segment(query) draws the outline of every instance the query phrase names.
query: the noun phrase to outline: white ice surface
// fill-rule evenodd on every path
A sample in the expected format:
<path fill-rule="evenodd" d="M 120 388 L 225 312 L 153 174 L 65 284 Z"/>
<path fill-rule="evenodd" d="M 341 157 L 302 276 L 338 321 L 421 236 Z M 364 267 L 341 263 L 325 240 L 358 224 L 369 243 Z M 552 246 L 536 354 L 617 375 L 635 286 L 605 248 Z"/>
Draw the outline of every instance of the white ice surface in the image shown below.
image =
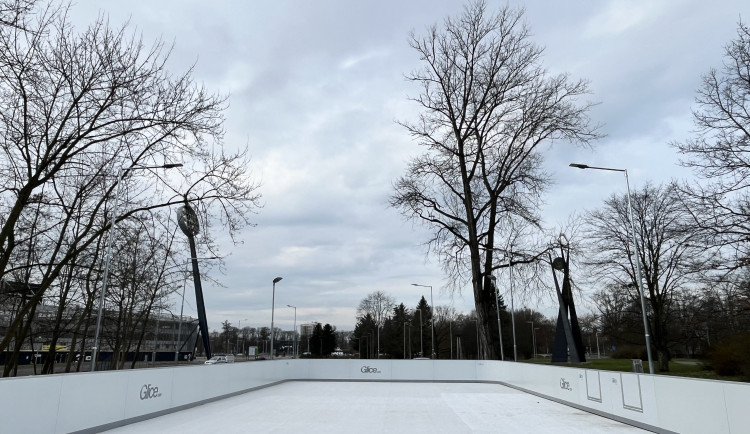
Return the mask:
<path fill-rule="evenodd" d="M 640 429 L 500 385 L 479 383 L 411 383 L 315 382 L 293 381 L 255 391 L 108 431 L 112 433 L 215 433 L 219 434 L 240 433 L 530 433 L 625 433 L 648 432 Z"/>

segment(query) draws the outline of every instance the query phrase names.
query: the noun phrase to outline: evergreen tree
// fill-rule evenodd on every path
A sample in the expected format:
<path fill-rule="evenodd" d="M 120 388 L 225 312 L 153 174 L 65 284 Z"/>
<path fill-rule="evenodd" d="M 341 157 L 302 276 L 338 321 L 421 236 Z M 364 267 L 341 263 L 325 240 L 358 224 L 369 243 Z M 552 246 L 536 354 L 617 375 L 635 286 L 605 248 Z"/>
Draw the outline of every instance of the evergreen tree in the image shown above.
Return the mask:
<path fill-rule="evenodd" d="M 377 327 L 375 320 L 370 314 L 366 314 L 360 318 L 359 316 L 354 332 L 354 347 L 360 354 L 360 358 L 370 358 L 375 354 L 372 346 Z"/>
<path fill-rule="evenodd" d="M 385 323 L 381 337 L 381 345 L 384 352 L 388 354 L 391 358 L 402 359 L 408 357 L 408 348 L 406 348 L 408 339 L 406 330 L 411 321 L 411 317 L 405 305 L 402 303 L 393 308 L 393 316 L 388 319 Z"/>
<path fill-rule="evenodd" d="M 322 357 L 323 339 L 323 328 L 320 323 L 317 323 L 314 328 L 309 340 L 310 352 L 313 357 Z"/>
<path fill-rule="evenodd" d="M 321 351 L 323 356 L 329 356 L 335 351 L 336 347 L 336 340 L 335 327 L 331 326 L 330 324 L 326 324 L 321 331 L 321 343 L 322 347 Z"/>
<path fill-rule="evenodd" d="M 230 342 L 233 332 L 234 328 L 228 320 L 225 320 L 222 324 L 222 331 L 220 335 L 221 337 L 222 348 L 222 352 L 227 353 L 231 352 L 230 349 Z"/>
<path fill-rule="evenodd" d="M 419 357 L 426 357 L 430 355 L 432 342 L 431 337 L 431 328 L 432 308 L 427 302 L 423 295 L 416 307 L 412 319 L 412 325 L 413 333 L 412 348 L 415 348 L 414 354 L 419 354 Z"/>

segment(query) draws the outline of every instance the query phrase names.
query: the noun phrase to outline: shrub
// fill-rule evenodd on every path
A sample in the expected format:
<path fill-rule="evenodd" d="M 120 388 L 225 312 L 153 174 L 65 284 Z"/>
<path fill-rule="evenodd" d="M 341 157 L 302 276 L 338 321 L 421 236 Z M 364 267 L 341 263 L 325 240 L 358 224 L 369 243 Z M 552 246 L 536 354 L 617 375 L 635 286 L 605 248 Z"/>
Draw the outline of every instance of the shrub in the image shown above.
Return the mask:
<path fill-rule="evenodd" d="M 750 333 L 743 333 L 726 339 L 715 345 L 709 353 L 709 360 L 715 372 L 720 375 L 725 376 L 743 376 L 750 379 Z"/>
<path fill-rule="evenodd" d="M 617 350 L 611 354 L 611 358 L 618 359 L 637 359 L 646 360 L 648 359 L 646 347 L 644 346 L 624 346 L 617 348 Z"/>

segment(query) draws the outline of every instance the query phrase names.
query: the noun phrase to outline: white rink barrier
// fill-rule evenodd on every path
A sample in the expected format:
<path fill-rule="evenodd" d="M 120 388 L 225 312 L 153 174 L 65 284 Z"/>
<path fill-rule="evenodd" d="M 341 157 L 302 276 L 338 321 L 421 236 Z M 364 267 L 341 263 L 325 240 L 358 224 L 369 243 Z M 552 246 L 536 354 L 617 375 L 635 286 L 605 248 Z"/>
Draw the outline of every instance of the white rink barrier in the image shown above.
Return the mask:
<path fill-rule="evenodd" d="M 742 433 L 750 431 L 750 384 L 655 375 L 636 374 L 509 362 L 462 360 L 339 360 L 283 359 L 221 365 L 194 365 L 181 367 L 68 374 L 0 379 L 0 391 L 5 401 L 0 410 L 3 432 L 46 433 L 95 432 L 150 418 L 290 380 L 358 381 L 495 382 L 513 387 L 569 405 L 657 432 L 700 433 Z"/>

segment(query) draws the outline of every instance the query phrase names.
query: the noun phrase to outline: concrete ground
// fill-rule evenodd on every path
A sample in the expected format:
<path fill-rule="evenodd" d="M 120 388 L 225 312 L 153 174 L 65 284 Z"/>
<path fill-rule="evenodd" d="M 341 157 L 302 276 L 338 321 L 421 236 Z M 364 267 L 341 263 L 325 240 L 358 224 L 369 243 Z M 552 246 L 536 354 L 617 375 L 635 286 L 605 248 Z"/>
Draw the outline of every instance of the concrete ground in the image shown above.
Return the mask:
<path fill-rule="evenodd" d="M 294 381 L 266 388 L 108 431 L 112 433 L 218 433 L 222 434 L 259 432 L 264 433 L 464 433 L 635 433 L 647 431 L 497 384 L 471 383 L 323 382 Z"/>

